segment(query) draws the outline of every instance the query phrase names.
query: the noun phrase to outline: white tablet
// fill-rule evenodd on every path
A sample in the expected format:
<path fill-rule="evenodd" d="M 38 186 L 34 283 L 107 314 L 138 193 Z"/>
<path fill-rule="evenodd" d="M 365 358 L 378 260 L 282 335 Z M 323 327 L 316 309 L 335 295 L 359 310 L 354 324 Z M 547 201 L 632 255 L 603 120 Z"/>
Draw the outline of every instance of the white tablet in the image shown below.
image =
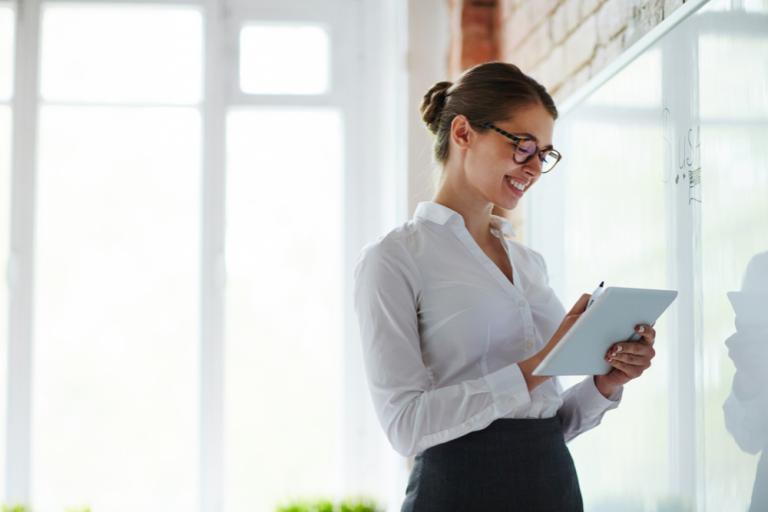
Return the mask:
<path fill-rule="evenodd" d="M 630 340 L 635 333 L 634 326 L 638 324 L 653 325 L 677 296 L 677 291 L 666 290 L 608 287 L 580 317 L 532 373 L 538 376 L 583 375 L 598 375 L 608 373 L 613 367 L 603 358 L 609 347 L 615 342 Z"/>

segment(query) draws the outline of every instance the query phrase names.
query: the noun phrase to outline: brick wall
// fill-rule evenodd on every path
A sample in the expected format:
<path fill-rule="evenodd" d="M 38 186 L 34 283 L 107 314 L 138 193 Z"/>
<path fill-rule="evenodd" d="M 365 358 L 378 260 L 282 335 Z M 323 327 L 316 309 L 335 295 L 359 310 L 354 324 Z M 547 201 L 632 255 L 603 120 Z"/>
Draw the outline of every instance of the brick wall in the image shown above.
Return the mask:
<path fill-rule="evenodd" d="M 685 0 L 449 0 L 452 22 L 452 41 L 448 68 L 454 77 L 464 69 L 478 63 L 499 59 L 517 64 L 522 70 L 542 83 L 559 103 L 618 56 L 628 47 L 683 4 Z"/>

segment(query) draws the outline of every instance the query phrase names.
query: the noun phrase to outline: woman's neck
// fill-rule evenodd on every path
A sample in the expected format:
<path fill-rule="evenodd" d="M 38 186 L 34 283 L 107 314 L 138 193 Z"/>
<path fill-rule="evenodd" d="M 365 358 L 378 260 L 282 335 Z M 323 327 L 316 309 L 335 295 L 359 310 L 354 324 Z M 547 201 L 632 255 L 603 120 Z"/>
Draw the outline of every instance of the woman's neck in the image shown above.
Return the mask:
<path fill-rule="evenodd" d="M 460 194 L 456 193 L 448 183 L 443 183 L 433 199 L 433 201 L 449 208 L 457 212 L 462 215 L 466 228 L 478 244 L 484 244 L 489 240 L 490 232 L 489 228 L 490 224 L 490 216 L 493 208 L 493 204 L 482 199 L 479 199 L 467 193 Z"/>

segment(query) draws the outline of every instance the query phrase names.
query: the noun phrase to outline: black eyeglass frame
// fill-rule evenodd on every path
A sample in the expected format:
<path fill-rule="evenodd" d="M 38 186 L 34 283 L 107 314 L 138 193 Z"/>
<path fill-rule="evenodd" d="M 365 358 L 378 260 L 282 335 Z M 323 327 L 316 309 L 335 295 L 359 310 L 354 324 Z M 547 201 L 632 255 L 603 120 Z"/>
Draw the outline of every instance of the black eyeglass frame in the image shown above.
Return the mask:
<path fill-rule="evenodd" d="M 513 158 L 516 163 L 523 164 L 527 162 L 535 155 L 539 155 L 539 159 L 541 160 L 540 155 L 545 152 L 549 153 L 553 152 L 557 155 L 557 159 L 553 165 L 546 171 L 542 168 L 541 173 L 544 174 L 552 171 L 562 158 L 562 154 L 554 148 L 546 149 L 539 149 L 539 145 L 536 145 L 536 151 L 527 156 L 522 162 L 517 160 L 517 148 L 519 147 L 519 143 L 524 140 L 534 140 L 529 137 L 523 137 L 515 135 L 500 128 L 489 122 L 478 125 L 483 128 L 490 128 L 509 139 L 515 143 L 515 152 Z"/>

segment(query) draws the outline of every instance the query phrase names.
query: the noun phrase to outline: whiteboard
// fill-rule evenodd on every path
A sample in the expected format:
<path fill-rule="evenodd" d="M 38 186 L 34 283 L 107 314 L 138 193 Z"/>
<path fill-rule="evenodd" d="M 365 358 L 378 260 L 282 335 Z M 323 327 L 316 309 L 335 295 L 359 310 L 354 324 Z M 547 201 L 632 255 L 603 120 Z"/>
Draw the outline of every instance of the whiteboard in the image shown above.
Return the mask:
<path fill-rule="evenodd" d="M 645 375 L 627 385 L 624 401 L 608 425 L 571 442 L 587 509 L 595 511 L 617 509 L 610 495 L 631 495 L 648 509 L 748 510 L 755 491 L 767 490 L 757 473 L 758 457 L 746 450 L 768 437 L 759 427 L 734 418 L 761 418 L 760 412 L 732 400 L 736 375 L 752 375 L 744 383 L 759 387 L 758 372 L 737 371 L 732 348 L 750 335 L 739 324 L 728 294 L 735 291 L 747 299 L 760 296 L 761 283 L 768 282 L 768 66 L 768 1 L 688 1 L 561 105 L 553 142 L 564 156 L 557 170 L 541 179 L 529 194 L 527 217 L 530 245 L 545 256 L 551 285 L 567 309 L 583 293 L 589 293 L 603 279 L 607 286 L 648 287 L 679 290 L 679 296 L 657 325 L 656 359 Z M 624 450 L 616 438 L 644 440 L 631 449 L 630 462 L 607 473 L 599 468 L 609 466 L 613 452 Z M 768 370 L 759 357 L 753 357 L 764 377 Z M 642 491 L 630 484 L 639 478 L 644 482 Z M 579 380 L 562 378 L 565 389 Z M 765 310 L 765 300 L 752 305 Z"/>

